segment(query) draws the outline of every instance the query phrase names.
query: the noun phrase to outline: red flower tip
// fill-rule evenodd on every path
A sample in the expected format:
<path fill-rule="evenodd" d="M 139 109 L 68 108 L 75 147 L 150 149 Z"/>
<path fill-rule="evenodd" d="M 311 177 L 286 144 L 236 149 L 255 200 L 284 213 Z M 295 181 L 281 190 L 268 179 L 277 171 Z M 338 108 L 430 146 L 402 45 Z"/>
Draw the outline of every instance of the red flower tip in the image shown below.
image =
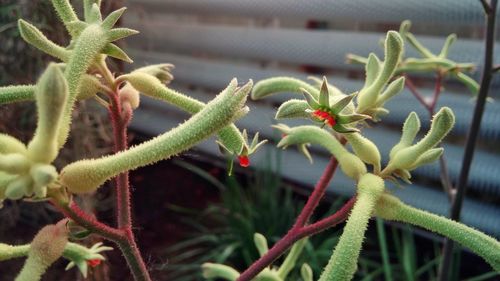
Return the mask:
<path fill-rule="evenodd" d="M 287 135 L 288 134 L 282 133 L 281 136 L 283 138 L 285 138 Z"/>
<path fill-rule="evenodd" d="M 336 125 L 336 121 L 334 117 L 335 116 L 332 116 L 327 112 L 320 110 L 315 110 L 313 113 L 314 116 L 323 121 L 327 121 L 325 122 L 332 127 Z"/>
<path fill-rule="evenodd" d="M 248 157 L 249 156 L 243 155 L 242 156 L 238 156 L 239 163 L 241 167 L 248 167 L 250 165 L 250 161 Z"/>
<path fill-rule="evenodd" d="M 87 260 L 87 264 L 91 267 L 95 267 L 101 264 L 101 260 L 99 259 L 90 259 L 92 260 Z"/>

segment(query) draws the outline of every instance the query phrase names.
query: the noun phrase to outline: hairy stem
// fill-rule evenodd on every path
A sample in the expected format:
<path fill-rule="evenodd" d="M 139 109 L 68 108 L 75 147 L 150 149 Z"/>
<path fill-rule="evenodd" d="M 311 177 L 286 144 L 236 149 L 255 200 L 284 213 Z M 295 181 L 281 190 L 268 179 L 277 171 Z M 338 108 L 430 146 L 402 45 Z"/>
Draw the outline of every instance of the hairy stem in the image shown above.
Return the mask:
<path fill-rule="evenodd" d="M 493 238 L 483 233 L 465 225 L 447 218 L 418 209 L 405 204 L 395 197 L 384 193 L 377 207 L 377 215 L 385 219 L 403 222 L 413 224 L 453 239 L 485 259 L 496 271 L 500 271 L 500 242 Z"/>
<path fill-rule="evenodd" d="M 376 203 L 384 189 L 384 181 L 379 177 L 372 174 L 364 174 L 358 183 L 358 192 L 356 201 L 347 222 L 342 235 L 328 263 L 318 281 L 347 281 L 351 280 L 357 268 L 357 263 L 361 248 L 365 235 L 369 220 L 374 210 Z"/>

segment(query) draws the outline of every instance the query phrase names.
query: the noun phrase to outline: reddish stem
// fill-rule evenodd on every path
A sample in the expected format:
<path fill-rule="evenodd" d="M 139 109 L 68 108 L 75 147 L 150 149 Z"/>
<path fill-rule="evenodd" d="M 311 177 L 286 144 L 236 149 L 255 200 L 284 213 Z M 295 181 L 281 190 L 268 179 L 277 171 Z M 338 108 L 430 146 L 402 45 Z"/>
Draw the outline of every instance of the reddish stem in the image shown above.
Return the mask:
<path fill-rule="evenodd" d="M 346 220 L 356 200 L 353 196 L 340 210 L 330 216 L 319 221 L 311 225 L 300 227 L 290 229 L 286 235 L 276 243 L 273 246 L 267 253 L 256 261 L 238 277 L 237 281 L 246 281 L 250 280 L 259 274 L 264 269 L 282 255 L 296 242 L 302 238 L 316 234 L 336 225 Z"/>
<path fill-rule="evenodd" d="M 326 168 L 321 177 L 317 183 L 313 191 L 309 197 L 304 207 L 301 212 L 298 216 L 294 225 L 291 229 L 299 228 L 305 225 L 311 216 L 313 212 L 319 203 L 325 192 L 329 182 L 330 182 L 336 169 L 338 165 L 338 161 L 332 156 Z"/>
<path fill-rule="evenodd" d="M 324 195 L 327 187 L 333 176 L 338 164 L 337 160 L 332 156 L 322 175 L 316 184 L 314 189 L 301 212 L 298 216 L 296 222 L 286 235 L 282 238 L 263 256 L 256 261 L 239 276 L 238 281 L 250 280 L 253 278 L 280 256 L 297 241 L 311 233 L 311 234 L 320 232 L 329 227 L 331 227 L 346 219 L 349 211 L 353 206 L 349 206 L 351 199 L 346 205 L 334 214 L 320 221 L 318 225 L 314 224 L 309 226 L 305 226 Z M 342 145 L 346 143 L 346 139 L 342 138 L 341 141 Z"/>
<path fill-rule="evenodd" d="M 122 114 L 122 107 L 116 90 L 115 93 L 109 95 L 110 99 L 110 105 L 109 109 L 111 121 L 113 129 L 114 139 L 114 149 L 115 153 L 124 150 L 128 149 L 127 134 L 127 127 L 129 119 L 129 114 Z M 130 196 L 129 175 L 128 171 L 123 173 L 122 173 L 115 178 L 116 193 L 117 205 L 116 203 L 117 213 L 117 223 L 119 229 L 126 229 L 131 227 L 131 215 Z M 128 118 L 123 118 L 124 115 Z"/>
<path fill-rule="evenodd" d="M 434 115 L 435 111 L 435 108 L 441 92 L 442 86 L 442 80 L 443 76 L 441 72 L 439 71 L 437 71 L 436 78 L 436 80 L 434 92 L 431 102 L 429 106 L 429 112 L 431 116 Z"/>
<path fill-rule="evenodd" d="M 406 86 L 419 102 L 429 111 L 430 111 L 430 105 L 425 99 L 423 95 L 418 91 L 416 86 L 415 85 L 409 77 L 405 75 L 405 84 Z"/>
<path fill-rule="evenodd" d="M 77 223 L 82 226 L 100 235 L 105 238 L 113 241 L 122 240 L 124 237 L 124 232 L 120 230 L 111 227 L 105 224 L 100 222 L 92 215 L 88 214 L 79 207 L 75 202 L 71 202 L 69 205 L 63 203 L 61 204 L 53 200 L 54 205 L 59 208 L 59 209 L 65 216 L 70 218 Z"/>

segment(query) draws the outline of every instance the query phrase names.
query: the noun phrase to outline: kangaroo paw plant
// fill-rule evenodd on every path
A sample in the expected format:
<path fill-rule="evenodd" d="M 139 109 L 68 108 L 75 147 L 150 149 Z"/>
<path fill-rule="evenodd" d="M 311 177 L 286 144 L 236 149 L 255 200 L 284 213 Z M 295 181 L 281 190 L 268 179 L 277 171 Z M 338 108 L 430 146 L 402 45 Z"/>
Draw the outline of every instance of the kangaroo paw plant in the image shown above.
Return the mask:
<path fill-rule="evenodd" d="M 241 131 L 232 124 L 248 112 L 245 102 L 252 87 L 252 80 L 240 87 L 234 78 L 223 91 L 211 101 L 205 104 L 167 87 L 173 77 L 170 72 L 174 65 L 160 64 L 138 68 L 130 73 L 117 76 L 109 70 L 106 60 L 110 57 L 132 63 L 128 55 L 112 42 L 136 34 L 136 30 L 114 27 L 126 8 L 117 10 L 104 17 L 100 14 L 100 0 L 83 0 L 84 18 L 80 19 L 74 11 L 69 0 L 52 0 L 52 4 L 70 36 L 69 46 L 60 46 L 51 41 L 31 23 L 19 19 L 18 26 L 22 38 L 34 47 L 55 58 L 55 62 L 49 64 L 35 85 L 19 85 L 0 87 L 0 104 L 34 100 L 37 106 L 38 120 L 36 130 L 30 142 L 26 144 L 7 134 L 0 134 L 0 202 L 4 200 L 36 199 L 40 201 L 50 201 L 68 218 L 55 225 L 44 227 L 29 245 L 0 245 L 0 260 L 28 256 L 26 263 L 16 280 L 39 280 L 48 267 L 61 256 L 71 261 L 66 269 L 77 267 L 85 277 L 89 268 L 99 265 L 105 259 L 101 252 L 113 249 L 99 243 L 89 248 L 67 241 L 84 234 L 95 233 L 115 244 L 125 258 L 135 280 L 152 280 L 136 244 L 132 227 L 128 171 L 177 155 L 215 134 L 219 136 L 219 144 L 226 152 L 239 159 L 241 166 L 249 166 L 249 155 L 256 151 L 265 141 L 259 142 L 257 134 L 249 145 L 246 130 Z M 77 101 L 92 98 L 108 109 L 113 127 L 115 153 L 95 159 L 84 159 L 59 168 L 53 164 L 68 138 L 73 110 Z M 139 145 L 129 148 L 127 144 L 127 126 L 131 120 L 135 109 L 139 106 L 141 93 L 178 107 L 193 115 L 188 120 L 169 131 Z M 108 181 L 114 179 L 116 191 L 116 227 L 104 224 L 80 208 L 74 199 L 80 194 L 92 193 Z"/>
<path fill-rule="evenodd" d="M 7 134 L 0 134 L 0 200 L 23 200 L 50 201 L 66 218 L 53 225 L 44 226 L 28 245 L 0 245 L 0 260 L 27 257 L 24 265 L 16 280 L 38 280 L 55 261 L 62 257 L 70 261 L 67 270 L 76 266 L 85 277 L 89 267 L 97 266 L 106 259 L 101 253 L 113 249 L 100 243 L 88 248 L 71 241 L 94 232 L 109 241 L 122 253 L 135 280 L 152 280 L 136 243 L 132 223 L 128 172 L 177 155 L 213 135 L 219 136 L 217 142 L 224 153 L 244 167 L 250 166 L 249 156 L 265 143 L 256 134 L 250 143 L 246 130 L 240 131 L 233 123 L 249 111 L 245 104 L 248 93 L 256 100 L 280 92 L 295 92 L 304 98 L 286 101 L 278 109 L 276 119 L 300 118 L 308 120 L 313 124 L 291 127 L 284 124 L 274 126 L 284 134 L 277 147 L 285 148 L 296 145 L 311 162 L 310 145 L 321 145 L 331 154 L 331 160 L 295 223 L 286 235 L 269 249 L 265 237 L 255 233 L 255 244 L 261 256 L 251 267 L 241 273 L 226 265 L 207 263 L 203 265 L 204 277 L 231 280 L 285 280 L 294 267 L 308 237 L 347 220 L 343 233 L 319 280 L 350 280 L 355 272 L 369 220 L 373 216 L 416 225 L 450 238 L 467 247 L 488 262 L 496 271 L 500 271 L 500 241 L 462 224 L 409 206 L 390 194 L 385 185 L 386 180 L 411 182 L 411 170 L 434 161 L 444 153 L 438 145 L 454 126 L 454 113 L 445 106 L 435 113 L 429 130 L 425 136 L 415 141 L 420 128 L 419 116 L 411 112 L 403 126 L 401 139 L 390 152 L 386 166 L 376 145 L 362 134 L 369 123 L 378 121 L 389 112 L 384 106 L 387 101 L 402 91 L 406 77 L 395 77 L 401 72 L 437 69 L 440 73 L 453 75 L 474 91 L 476 83 L 461 71 L 473 68 L 470 64 L 456 63 L 447 58 L 449 48 L 455 37 L 449 37 L 439 55 L 434 55 L 420 44 L 409 31 L 409 23 L 403 23 L 400 33 L 391 30 L 384 41 L 385 56 L 383 61 L 372 53 L 366 58 L 352 56 L 352 59 L 366 64 L 366 77 L 364 86 L 358 92 L 346 94 L 324 79 L 312 78 L 313 84 L 289 77 L 277 77 L 261 81 L 252 89 L 252 80 L 240 86 L 235 78 L 212 100 L 206 104 L 166 86 L 173 78 L 170 64 L 151 65 L 120 75 L 111 72 L 107 65 L 108 57 L 132 63 L 128 55 L 113 42 L 135 34 L 135 30 L 114 26 L 126 9 L 120 9 L 102 17 L 99 0 L 83 0 L 84 18 L 79 18 L 68 0 L 51 0 L 52 4 L 70 36 L 69 46 L 60 46 L 51 41 L 31 23 L 19 19 L 18 25 L 22 38 L 34 47 L 54 58 L 34 85 L 19 85 L 0 87 L 0 104 L 35 101 L 37 109 L 38 123 L 32 139 L 26 144 Z M 93 99 L 109 111 L 114 137 L 114 153 L 94 159 L 83 159 L 59 168 L 54 163 L 69 137 L 73 112 L 78 100 Z M 178 107 L 192 116 L 180 125 L 150 140 L 129 148 L 127 141 L 127 127 L 140 103 L 141 94 Z M 309 221 L 338 165 L 356 187 L 356 194 L 337 213 L 315 222 Z M 80 195 L 94 192 L 110 180 L 114 181 L 116 204 L 116 227 L 106 224 L 81 209 L 75 199 Z M 403 59 L 403 37 L 423 55 L 422 59 Z M 312 269 L 304 263 L 301 267 L 302 280 L 313 281 Z M 290 252 L 279 267 L 272 267 L 271 263 L 291 247 Z"/>
<path fill-rule="evenodd" d="M 457 76 L 466 77 L 460 70 L 471 69 L 469 64 L 455 63 L 447 59 L 448 49 L 454 37 L 449 37 L 440 55 L 434 55 L 421 46 L 408 31 L 409 24 L 404 22 L 401 33 L 389 31 L 384 41 L 385 56 L 383 61 L 372 53 L 367 58 L 353 57 L 366 64 L 365 86 L 357 92 L 346 95 L 326 80 L 313 79 L 314 85 L 294 78 L 277 77 L 259 81 L 252 90 L 252 98 L 258 99 L 281 92 L 302 94 L 304 98 L 285 101 L 277 110 L 276 119 L 300 118 L 310 120 L 315 124 L 292 127 L 282 124 L 273 126 L 284 134 L 277 146 L 283 148 L 295 145 L 311 160 L 307 147 L 311 145 L 321 145 L 332 155 L 332 160 L 314 190 L 295 224 L 288 233 L 251 266 L 240 274 L 232 268 L 220 265 L 206 264 L 204 268 L 206 278 L 216 276 L 231 280 L 261 280 L 264 273 L 273 272 L 269 265 L 291 246 L 292 254 L 302 238 L 316 233 L 347 220 L 341 237 L 321 275 L 318 280 L 351 280 L 355 273 L 369 219 L 375 216 L 385 219 L 403 222 L 419 226 L 450 238 L 473 251 L 491 265 L 494 270 L 500 271 L 500 242 L 476 230 L 455 221 L 408 206 L 392 195 L 386 187 L 386 180 L 411 183 L 411 171 L 418 167 L 436 161 L 443 153 L 443 148 L 437 147 L 454 126 L 455 115 L 450 108 L 443 107 L 433 115 L 430 128 L 425 136 L 415 141 L 420 129 L 420 118 L 412 111 L 404 123 L 400 141 L 391 149 L 386 166 L 382 166 L 382 157 L 377 146 L 361 132 L 370 122 L 377 122 L 390 111 L 383 107 L 387 101 L 401 92 L 405 84 L 405 77 L 397 77 L 405 69 L 417 70 L 438 67 L 441 72 Z M 307 222 L 321 198 L 337 164 L 345 175 L 355 182 L 356 194 L 342 209 L 332 216 L 316 222 Z M 402 60 L 404 45 L 403 37 L 419 50 L 425 58 Z M 281 280 L 274 277 L 265 280 Z"/>

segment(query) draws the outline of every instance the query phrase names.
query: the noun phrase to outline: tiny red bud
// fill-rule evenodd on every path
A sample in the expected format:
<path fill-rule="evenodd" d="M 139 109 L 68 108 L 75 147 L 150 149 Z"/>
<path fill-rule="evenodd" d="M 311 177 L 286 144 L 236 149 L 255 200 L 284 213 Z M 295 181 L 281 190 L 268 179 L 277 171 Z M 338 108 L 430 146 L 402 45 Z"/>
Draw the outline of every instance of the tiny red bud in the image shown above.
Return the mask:
<path fill-rule="evenodd" d="M 101 264 L 101 260 L 99 259 L 90 259 L 92 260 L 87 260 L 87 264 L 91 267 L 95 267 Z"/>
<path fill-rule="evenodd" d="M 249 156 L 243 155 L 242 156 L 238 156 L 239 163 L 241 167 L 248 167 L 250 165 L 250 161 L 248 157 Z"/>

